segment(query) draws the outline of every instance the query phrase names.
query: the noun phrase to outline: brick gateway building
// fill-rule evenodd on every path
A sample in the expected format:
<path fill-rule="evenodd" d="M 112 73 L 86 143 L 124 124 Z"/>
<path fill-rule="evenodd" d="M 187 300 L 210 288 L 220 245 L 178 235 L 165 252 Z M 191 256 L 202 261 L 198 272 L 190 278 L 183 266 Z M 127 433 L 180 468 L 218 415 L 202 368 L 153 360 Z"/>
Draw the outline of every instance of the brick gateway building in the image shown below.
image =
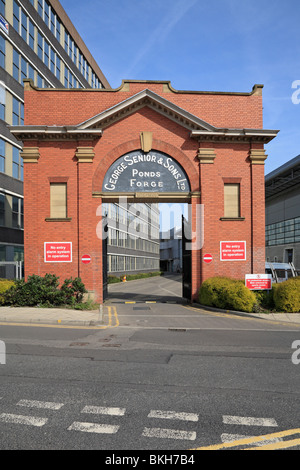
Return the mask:
<path fill-rule="evenodd" d="M 246 274 L 264 272 L 265 248 L 264 145 L 276 136 L 277 131 L 263 130 L 262 85 L 255 85 L 250 93 L 241 93 L 177 91 L 166 81 L 124 81 L 118 89 L 91 90 L 37 89 L 30 80 L 25 80 L 25 125 L 10 127 L 13 134 L 23 143 L 24 177 L 24 195 L 25 275 L 53 273 L 62 279 L 79 276 L 98 301 L 103 302 L 102 202 L 119 202 L 120 197 L 129 202 L 189 202 L 194 243 L 190 252 L 191 274 L 189 300 L 195 300 L 202 281 L 217 274 L 242 279 Z"/>

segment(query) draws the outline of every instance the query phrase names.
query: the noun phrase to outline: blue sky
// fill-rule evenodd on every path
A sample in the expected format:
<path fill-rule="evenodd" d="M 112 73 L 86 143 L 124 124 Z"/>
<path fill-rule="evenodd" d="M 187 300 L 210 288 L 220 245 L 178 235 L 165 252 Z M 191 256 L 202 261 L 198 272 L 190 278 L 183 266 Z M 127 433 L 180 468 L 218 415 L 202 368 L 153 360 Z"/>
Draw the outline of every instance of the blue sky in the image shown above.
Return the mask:
<path fill-rule="evenodd" d="M 268 156 L 265 168 L 266 174 L 300 154 L 300 97 L 300 42 L 299 37 L 300 1 L 294 0 L 199 0 L 60 0 L 62 5 L 113 88 L 119 87 L 122 79 L 169 80 L 175 89 L 182 90 L 249 92 L 256 83 L 263 84 L 264 128 L 280 130 L 279 136 L 266 146 Z"/>

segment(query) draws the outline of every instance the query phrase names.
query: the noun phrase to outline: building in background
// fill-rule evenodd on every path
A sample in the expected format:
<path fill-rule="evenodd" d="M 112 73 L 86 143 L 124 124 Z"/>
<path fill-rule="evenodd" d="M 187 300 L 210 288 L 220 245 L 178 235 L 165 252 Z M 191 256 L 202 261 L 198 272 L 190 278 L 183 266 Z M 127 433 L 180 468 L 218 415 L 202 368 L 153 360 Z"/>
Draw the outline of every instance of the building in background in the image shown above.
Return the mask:
<path fill-rule="evenodd" d="M 298 156 L 276 169 L 265 177 L 266 208 L 266 260 L 270 262 L 287 263 L 293 263 L 297 271 L 300 272 L 300 154 Z"/>
<path fill-rule="evenodd" d="M 24 256 L 23 231 L 23 177 L 22 144 L 9 132 L 8 125 L 22 125 L 24 121 L 24 97 L 23 78 L 32 79 L 34 85 L 40 88 L 110 88 L 108 82 L 59 2 L 55 0 L 0 0 L 0 189 L 0 262 L 23 261 Z M 14 266 L 1 264 L 0 269 L 0 277 L 17 277 Z"/>
<path fill-rule="evenodd" d="M 182 273 L 182 229 L 174 227 L 168 231 L 160 233 L 160 263 L 161 271 L 167 272 L 178 273 Z"/>
<path fill-rule="evenodd" d="M 159 207 L 157 203 L 146 203 L 122 204 L 104 203 L 102 207 L 103 215 L 107 216 L 107 226 L 108 230 L 107 247 L 107 270 L 109 275 L 121 276 L 136 273 L 154 272 L 160 269 L 159 219 Z"/>

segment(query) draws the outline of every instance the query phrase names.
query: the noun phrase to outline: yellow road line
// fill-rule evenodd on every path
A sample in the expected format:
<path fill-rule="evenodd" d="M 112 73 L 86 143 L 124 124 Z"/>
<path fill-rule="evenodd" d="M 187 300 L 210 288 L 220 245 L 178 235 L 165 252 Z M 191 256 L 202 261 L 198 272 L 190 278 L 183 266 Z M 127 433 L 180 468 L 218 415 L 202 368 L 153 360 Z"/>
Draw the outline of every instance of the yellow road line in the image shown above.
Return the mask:
<path fill-rule="evenodd" d="M 298 429 L 293 429 L 261 436 L 254 437 L 237 440 L 204 447 L 195 448 L 189 450 L 217 450 L 228 449 L 234 447 L 246 446 L 250 444 L 253 444 L 277 438 L 281 438 L 289 436 L 296 434 L 300 434 L 300 428 L 296 428 Z M 300 438 L 295 440 L 278 442 L 259 447 L 247 448 L 244 450 L 251 450 L 272 449 L 281 448 L 299 445 L 300 443 Z"/>
<path fill-rule="evenodd" d="M 292 440 L 284 441 L 266 445 L 265 446 L 255 447 L 247 449 L 245 450 L 272 450 L 285 449 L 297 446 L 300 446 L 300 439 L 296 439 Z"/>
<path fill-rule="evenodd" d="M 116 307 L 112 306 L 114 307 L 109 306 L 108 309 L 108 314 L 109 318 L 108 327 L 115 327 L 119 326 L 119 321 L 117 313 Z M 115 322 L 116 323 L 112 324 L 113 318 L 114 316 Z M 112 312 L 113 309 L 113 314 Z"/>

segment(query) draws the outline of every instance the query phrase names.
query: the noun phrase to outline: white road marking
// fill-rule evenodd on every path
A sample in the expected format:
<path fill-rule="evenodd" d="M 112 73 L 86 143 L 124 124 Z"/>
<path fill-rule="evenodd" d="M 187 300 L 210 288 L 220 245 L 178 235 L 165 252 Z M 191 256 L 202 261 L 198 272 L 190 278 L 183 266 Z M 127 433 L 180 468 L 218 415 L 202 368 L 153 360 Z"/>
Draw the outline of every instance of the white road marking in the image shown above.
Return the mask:
<path fill-rule="evenodd" d="M 244 439 L 251 439 L 257 437 L 257 436 L 238 435 L 234 434 L 227 434 L 225 433 L 221 435 L 221 440 L 223 443 L 227 443 Z M 245 445 L 251 445 L 255 444 L 255 446 L 259 447 L 267 444 L 271 444 L 279 442 L 283 440 L 282 438 L 275 438 L 273 439 L 265 440 L 256 442 L 254 443 L 252 442 Z"/>
<path fill-rule="evenodd" d="M 156 428 L 144 428 L 142 435 L 142 436 L 146 437 L 157 438 L 174 439 L 189 440 L 195 440 L 196 438 L 196 432 L 190 432 L 179 430 L 168 429 Z"/>
<path fill-rule="evenodd" d="M 89 406 L 85 406 L 81 412 L 84 413 L 101 414 L 115 416 L 122 416 L 124 415 L 126 410 L 125 408 L 109 407 Z"/>
<path fill-rule="evenodd" d="M 52 402 L 47 402 L 31 400 L 21 399 L 17 404 L 18 406 L 31 407 L 56 410 L 60 409 L 65 404 Z"/>
<path fill-rule="evenodd" d="M 188 421 L 192 421 L 197 422 L 198 420 L 198 415 L 193 413 L 176 412 L 172 411 L 151 410 L 149 414 L 148 413 L 148 417 L 153 418 L 171 419 Z"/>
<path fill-rule="evenodd" d="M 112 425 L 101 424 L 85 422 L 74 422 L 68 429 L 68 430 L 72 430 L 84 432 L 95 433 L 109 434 L 113 434 L 117 432 L 120 426 Z"/>
<path fill-rule="evenodd" d="M 223 416 L 223 423 L 226 424 L 240 425 L 251 426 L 259 426 L 278 427 L 277 423 L 274 419 L 270 418 L 258 418 L 250 417 L 230 416 Z"/>
<path fill-rule="evenodd" d="M 0 419 L 2 422 L 20 424 L 29 425 L 41 427 L 42 426 L 46 423 L 48 419 L 44 418 L 34 417 L 3 413 L 0 415 Z"/>

